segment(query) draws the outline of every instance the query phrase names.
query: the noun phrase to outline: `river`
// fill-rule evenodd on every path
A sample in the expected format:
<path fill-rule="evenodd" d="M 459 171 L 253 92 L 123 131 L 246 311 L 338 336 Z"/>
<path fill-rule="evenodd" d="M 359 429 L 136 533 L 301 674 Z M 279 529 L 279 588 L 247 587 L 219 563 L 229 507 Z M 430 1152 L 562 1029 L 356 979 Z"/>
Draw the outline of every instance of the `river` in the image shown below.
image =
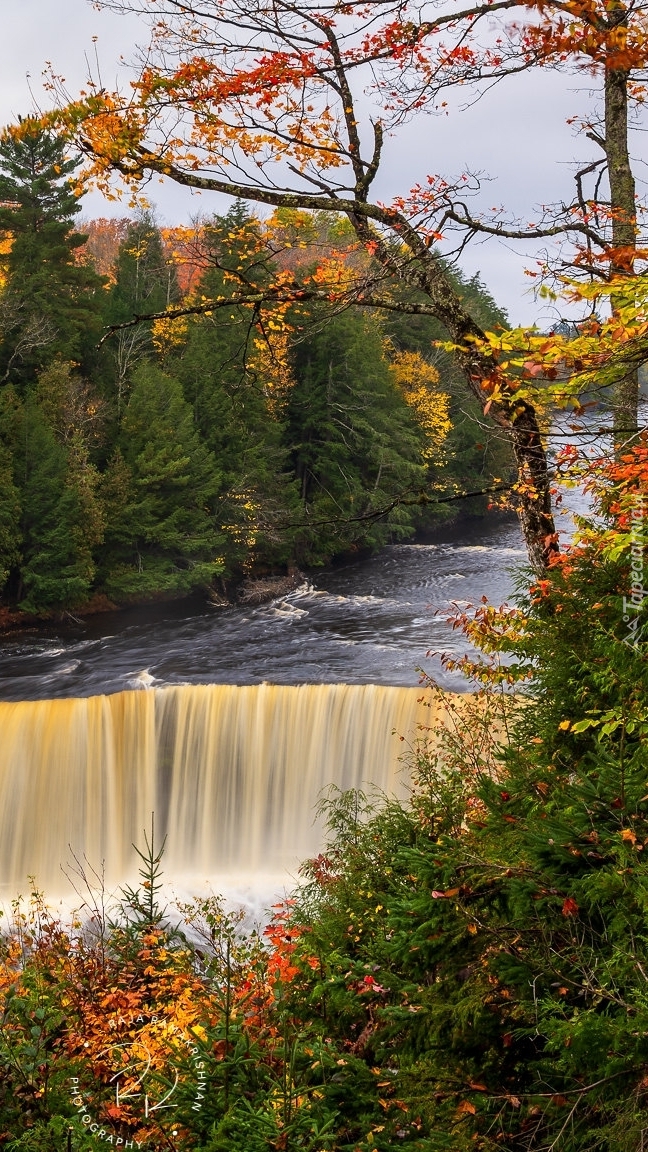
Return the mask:
<path fill-rule="evenodd" d="M 467 650 L 465 638 L 446 619 L 453 608 L 477 604 L 483 595 L 496 604 L 513 601 L 515 572 L 525 569 L 526 553 L 515 517 L 497 515 L 441 529 L 431 540 L 388 546 L 378 556 L 310 573 L 295 591 L 258 608 L 214 607 L 203 597 L 109 613 L 4 638 L 0 673 L 0 898 L 20 891 L 26 876 L 36 875 L 48 893 L 59 893 L 71 859 L 86 859 L 115 885 L 133 876 L 137 861 L 134 850 L 154 810 L 161 833 L 168 835 L 166 866 L 185 892 L 198 892 L 206 882 L 259 910 L 306 857 L 321 850 L 322 828 L 312 817 L 319 798 L 330 785 L 400 792 L 407 786 L 407 746 L 421 733 L 434 733 L 444 720 L 417 691 L 422 667 L 448 690 L 466 692 L 468 683 L 442 666 L 441 653 L 455 656 Z"/>
<path fill-rule="evenodd" d="M 512 570 L 523 567 L 527 558 L 515 517 L 494 515 L 442 529 L 428 542 L 395 544 L 373 557 L 309 573 L 301 588 L 258 608 L 217 608 L 201 597 L 169 603 L 141 606 L 5 637 L 0 654 L 0 699 L 9 701 L 88 696 L 139 688 L 184 684 L 337 683 L 415 686 L 419 680 L 418 668 L 425 667 L 443 686 L 456 691 L 466 690 L 461 676 L 444 671 L 439 654 L 466 651 L 465 641 L 445 619 L 453 603 L 464 607 L 485 595 L 496 604 L 512 599 Z"/>

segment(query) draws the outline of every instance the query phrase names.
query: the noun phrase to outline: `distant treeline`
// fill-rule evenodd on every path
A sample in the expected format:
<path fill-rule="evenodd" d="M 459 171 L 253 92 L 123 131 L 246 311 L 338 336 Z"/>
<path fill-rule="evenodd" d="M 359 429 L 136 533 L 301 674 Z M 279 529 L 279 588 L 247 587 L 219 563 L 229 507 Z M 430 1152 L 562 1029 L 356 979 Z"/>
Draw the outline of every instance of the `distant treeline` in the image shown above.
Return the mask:
<path fill-rule="evenodd" d="M 510 470 L 509 446 L 486 427 L 446 353 L 434 345 L 446 335 L 433 319 L 317 304 L 221 305 L 244 287 L 261 289 L 283 273 L 311 282 L 323 260 L 340 271 L 371 261 L 338 217 L 280 212 L 262 222 L 240 205 L 193 228 L 161 229 L 147 210 L 128 220 L 97 220 L 76 231 L 74 221 L 82 206 L 70 180 L 75 166 L 59 139 L 36 128 L 32 135 L 0 144 L 0 585 L 3 603 L 33 613 L 83 606 L 99 592 L 118 603 L 184 592 L 247 576 L 324 563 L 334 556 L 407 538 L 456 512 L 456 504 L 433 503 L 440 497 L 487 487 Z M 467 282 L 455 273 L 461 292 L 480 323 L 492 329 L 506 320 L 477 277 Z M 134 318 L 213 301 L 222 306 L 180 319 L 151 319 L 121 328 Z M 472 511 L 482 512 L 486 502 L 470 502 Z"/>

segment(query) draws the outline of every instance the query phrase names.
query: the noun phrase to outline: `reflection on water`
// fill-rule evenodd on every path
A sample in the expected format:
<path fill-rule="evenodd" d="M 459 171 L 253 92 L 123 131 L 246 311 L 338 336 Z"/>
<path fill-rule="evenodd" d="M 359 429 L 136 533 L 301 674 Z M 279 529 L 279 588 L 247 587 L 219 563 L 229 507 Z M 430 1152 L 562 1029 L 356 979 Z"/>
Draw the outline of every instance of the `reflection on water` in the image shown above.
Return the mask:
<path fill-rule="evenodd" d="M 216 608 L 199 598 L 105 614 L 79 623 L 53 626 L 48 631 L 5 638 L 0 659 L 0 700 L 76 697 L 166 685 L 208 683 L 252 684 L 266 681 L 280 684 L 335 682 L 416 686 L 421 665 L 450 689 L 465 690 L 462 678 L 442 670 L 438 652 L 465 652 L 465 642 L 443 619 L 452 604 L 476 603 L 484 595 L 497 605 L 512 597 L 512 570 L 525 566 L 526 555 L 516 519 L 497 517 L 441 532 L 429 543 L 392 545 L 373 558 L 311 573 L 303 586 L 273 603 L 253 608 Z"/>

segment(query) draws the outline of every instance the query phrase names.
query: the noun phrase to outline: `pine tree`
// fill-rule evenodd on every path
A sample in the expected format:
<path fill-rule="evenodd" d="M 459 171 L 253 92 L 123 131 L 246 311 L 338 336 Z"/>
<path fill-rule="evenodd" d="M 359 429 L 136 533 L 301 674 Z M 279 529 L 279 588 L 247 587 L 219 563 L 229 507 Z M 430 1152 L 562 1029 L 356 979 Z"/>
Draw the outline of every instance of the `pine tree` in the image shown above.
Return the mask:
<path fill-rule="evenodd" d="M 17 464 L 18 456 L 17 450 L 23 428 L 23 405 L 13 386 L 9 385 L 0 390 L 0 597 L 4 600 L 11 600 L 18 580 L 18 566 L 21 558 L 22 538 L 22 498 Z"/>
<path fill-rule="evenodd" d="M 163 311 L 168 305 L 178 302 L 179 291 L 175 267 L 165 254 L 160 230 L 152 213 L 148 210 L 142 212 L 129 225 L 119 247 L 115 270 L 115 282 L 108 294 L 106 312 L 111 323 L 119 323 L 130 320 L 136 314 Z"/>
<path fill-rule="evenodd" d="M 34 376 L 35 371 L 59 355 L 63 360 L 91 361 L 100 329 L 101 280 L 88 265 L 76 262 L 75 254 L 86 238 L 73 230 L 73 218 L 81 209 L 70 178 L 78 162 L 66 157 L 65 143 L 34 120 L 24 119 L 15 131 L 6 130 L 0 141 L 0 230 L 8 242 L 8 250 L 2 257 L 3 273 L 6 281 L 0 309 L 2 340 L 0 347 L 0 378 L 24 383 Z"/>
<path fill-rule="evenodd" d="M 105 299 L 104 315 L 106 323 L 117 325 L 127 323 L 138 315 L 163 312 L 169 305 L 178 302 L 180 295 L 175 267 L 165 254 L 161 234 L 152 213 L 148 210 L 140 213 L 136 219 L 130 222 L 119 248 L 114 271 L 115 281 Z M 139 362 L 153 355 L 152 324 L 145 321 L 140 324 L 115 331 L 108 346 L 109 354 L 113 357 L 118 411 L 121 412 L 128 393 L 130 378 Z"/>
<path fill-rule="evenodd" d="M 0 595 L 12 570 L 19 563 L 21 538 L 20 520 L 21 508 L 20 494 L 14 481 L 12 455 L 8 448 L 0 442 Z"/>
<path fill-rule="evenodd" d="M 104 479 L 103 490 L 107 519 L 106 543 L 101 556 L 102 578 L 108 592 L 120 599 L 164 593 L 180 593 L 209 584 L 223 569 L 222 552 L 223 539 L 216 524 L 212 505 L 221 480 L 214 457 L 200 440 L 189 405 L 184 400 L 180 384 L 152 364 L 142 364 L 135 373 L 130 399 L 122 420 L 119 442 Z"/>
<path fill-rule="evenodd" d="M 414 521 L 407 507 L 397 507 L 389 516 L 345 525 L 345 521 L 383 508 L 397 495 L 421 490 L 425 484 L 425 436 L 414 414 L 393 382 L 384 352 L 382 330 L 374 318 L 348 312 L 338 317 L 312 316 L 306 337 L 295 346 L 295 386 L 287 399 L 288 439 L 307 519 L 331 521 L 330 526 L 318 526 L 305 546 L 307 560 L 317 560 L 356 545 L 376 547 L 391 537 L 402 538 L 412 534 Z"/>
<path fill-rule="evenodd" d="M 22 500 L 23 510 L 23 561 L 20 571 L 19 605 L 24 611 L 35 612 L 61 607 L 75 607 L 89 596 L 95 573 L 94 550 L 101 540 L 103 532 L 103 514 L 96 495 L 98 475 L 89 460 L 87 451 L 80 437 L 74 436 L 67 445 L 61 443 L 37 403 L 31 398 L 24 408 L 24 440 L 18 462 L 24 481 Z"/>
<path fill-rule="evenodd" d="M 282 564 L 291 558 L 291 532 L 278 531 L 276 524 L 297 519 L 297 497 L 284 438 L 284 412 L 271 387 L 266 359 L 272 354 L 251 308 L 223 309 L 190 324 L 184 349 L 168 366 L 181 381 L 186 399 L 191 403 L 201 437 L 217 459 L 221 480 L 218 505 L 220 521 L 226 528 L 226 554 L 229 570 L 249 564 L 250 558 L 261 564 Z M 224 216 L 214 218 L 206 228 L 205 239 L 212 263 L 199 282 L 198 294 L 210 299 L 232 291 L 225 269 L 232 275 L 236 269 L 257 284 L 267 280 L 269 259 L 258 223 L 239 202 Z"/>

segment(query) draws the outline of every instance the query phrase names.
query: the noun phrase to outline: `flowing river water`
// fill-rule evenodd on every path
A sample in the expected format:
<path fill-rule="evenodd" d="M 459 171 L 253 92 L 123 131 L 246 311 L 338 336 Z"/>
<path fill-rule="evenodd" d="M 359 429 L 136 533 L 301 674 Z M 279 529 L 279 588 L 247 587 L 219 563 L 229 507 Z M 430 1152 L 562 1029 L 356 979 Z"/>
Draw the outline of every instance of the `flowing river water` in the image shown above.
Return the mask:
<path fill-rule="evenodd" d="M 419 682 L 417 668 L 424 667 L 449 689 L 466 690 L 461 678 L 443 671 L 438 653 L 463 651 L 466 645 L 445 619 L 452 606 L 478 602 L 483 594 L 498 605 L 512 595 L 511 568 L 524 566 L 526 555 L 516 519 L 495 516 L 441 531 L 432 542 L 392 545 L 375 557 L 310 574 L 301 587 L 281 598 L 256 608 L 214 608 L 203 598 L 129 609 L 6 638 L 0 654 L 0 700 L 30 700 L 88 696 L 156 686 L 205 683 L 258 684 L 342 683 L 414 686 Z"/>
<path fill-rule="evenodd" d="M 132 876 L 137 862 L 133 849 L 155 810 L 157 827 L 168 836 L 165 868 L 182 890 L 198 892 L 208 883 L 259 905 L 275 894 L 303 858 L 320 850 L 323 829 L 313 816 L 318 797 L 330 785 L 400 791 L 406 785 L 401 754 L 423 725 L 432 732 L 444 719 L 422 703 L 418 669 L 423 668 L 448 690 L 465 692 L 467 684 L 443 668 L 440 653 L 461 654 L 467 642 L 445 619 L 454 605 L 464 607 L 486 596 L 497 605 L 513 597 L 513 570 L 525 568 L 526 556 L 516 519 L 496 516 L 442 530 L 429 542 L 392 545 L 373 558 L 312 573 L 297 590 L 264 606 L 217 608 L 200 599 L 129 609 L 5 638 L 0 658 L 0 896 L 11 897 L 32 874 L 47 892 L 64 893 L 63 872 L 75 858 L 104 871 L 111 886 Z"/>

